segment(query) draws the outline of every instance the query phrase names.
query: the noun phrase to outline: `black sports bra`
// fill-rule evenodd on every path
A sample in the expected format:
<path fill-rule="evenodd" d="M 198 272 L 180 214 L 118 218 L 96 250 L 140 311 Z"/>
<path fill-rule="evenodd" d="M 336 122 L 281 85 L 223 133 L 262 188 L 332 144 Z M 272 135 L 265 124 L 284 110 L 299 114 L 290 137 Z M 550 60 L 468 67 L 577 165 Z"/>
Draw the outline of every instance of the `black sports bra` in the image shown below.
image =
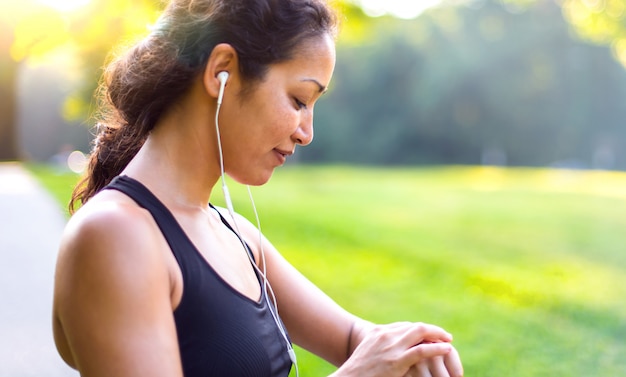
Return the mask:
<path fill-rule="evenodd" d="M 292 365 L 288 355 L 285 342 L 268 308 L 267 298 L 263 293 L 260 302 L 253 301 L 237 291 L 221 278 L 202 256 L 184 232 L 170 211 L 141 183 L 127 176 L 118 176 L 105 188 L 121 191 L 134 200 L 137 204 L 150 212 L 168 243 L 182 271 L 183 289 L 181 301 L 174 314 L 182 363 L 185 377 L 254 377 L 269 377 L 288 376 Z M 227 221 L 220 215 L 225 226 L 232 230 Z"/>

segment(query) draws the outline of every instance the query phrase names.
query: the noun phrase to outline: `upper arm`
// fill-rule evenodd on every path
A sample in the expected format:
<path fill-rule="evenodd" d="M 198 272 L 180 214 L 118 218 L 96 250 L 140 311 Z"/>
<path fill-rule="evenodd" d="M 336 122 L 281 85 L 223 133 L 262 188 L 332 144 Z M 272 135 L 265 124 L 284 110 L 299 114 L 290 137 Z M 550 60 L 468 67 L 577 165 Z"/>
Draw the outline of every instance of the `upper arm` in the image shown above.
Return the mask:
<path fill-rule="evenodd" d="M 61 246 L 55 279 L 55 294 L 54 303 L 55 319 L 61 327 L 77 368 L 83 376 L 182 376 L 179 353 L 170 295 L 171 282 L 168 268 L 161 249 L 160 233 L 145 211 L 137 207 L 125 208 L 119 204 L 93 211 L 78 212 L 68 225 Z"/>

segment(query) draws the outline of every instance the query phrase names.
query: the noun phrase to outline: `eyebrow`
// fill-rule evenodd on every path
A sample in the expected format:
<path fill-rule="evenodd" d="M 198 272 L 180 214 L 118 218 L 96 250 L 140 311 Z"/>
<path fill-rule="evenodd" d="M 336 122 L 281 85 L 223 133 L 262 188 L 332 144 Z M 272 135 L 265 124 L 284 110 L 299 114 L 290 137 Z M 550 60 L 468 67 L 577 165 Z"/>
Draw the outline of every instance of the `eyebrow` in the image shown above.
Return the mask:
<path fill-rule="evenodd" d="M 311 82 L 316 84 L 319 88 L 319 93 L 323 93 L 326 92 L 327 88 L 315 79 L 303 79 L 300 81 L 305 82 Z"/>

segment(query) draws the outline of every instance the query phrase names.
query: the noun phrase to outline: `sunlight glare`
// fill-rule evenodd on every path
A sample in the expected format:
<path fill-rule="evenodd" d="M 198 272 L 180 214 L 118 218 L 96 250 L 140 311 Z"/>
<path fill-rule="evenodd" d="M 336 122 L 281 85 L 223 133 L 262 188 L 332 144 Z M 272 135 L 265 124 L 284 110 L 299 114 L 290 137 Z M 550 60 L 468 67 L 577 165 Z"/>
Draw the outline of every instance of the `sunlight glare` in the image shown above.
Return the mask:
<path fill-rule="evenodd" d="M 37 0 L 37 2 L 41 4 L 52 8 L 61 12 L 69 12 L 86 5 L 92 0 Z"/>
<path fill-rule="evenodd" d="M 372 16 L 380 16 L 387 13 L 399 18 L 410 19 L 418 16 L 427 9 L 437 5 L 442 1 L 440 0 L 358 0 L 357 2 L 361 5 L 366 13 Z"/>

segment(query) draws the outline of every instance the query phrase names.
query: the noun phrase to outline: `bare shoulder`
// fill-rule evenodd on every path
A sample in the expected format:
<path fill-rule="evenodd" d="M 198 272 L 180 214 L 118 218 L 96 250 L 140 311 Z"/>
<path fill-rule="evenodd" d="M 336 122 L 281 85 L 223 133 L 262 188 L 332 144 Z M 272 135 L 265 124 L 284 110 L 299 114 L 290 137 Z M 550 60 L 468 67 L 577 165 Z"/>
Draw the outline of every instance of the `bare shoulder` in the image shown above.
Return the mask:
<path fill-rule="evenodd" d="M 140 207 L 123 194 L 111 191 L 100 194 L 93 198 L 74 215 L 68 223 L 61 241 L 55 276 L 54 299 L 54 335 L 58 350 L 67 363 L 76 367 L 86 375 L 125 375 L 119 371 L 142 370 L 138 375 L 179 375 L 175 327 L 172 314 L 171 294 L 173 285 L 170 266 L 165 256 L 166 244 L 150 213 Z M 155 357 L 169 362 L 154 363 Z"/>
<path fill-rule="evenodd" d="M 131 199 L 120 193 L 114 192 L 105 192 L 95 197 L 72 216 L 64 231 L 61 244 L 60 261 L 81 257 L 91 257 L 96 255 L 81 255 L 85 254 L 96 254 L 103 251 L 108 255 L 113 256 L 117 253 L 123 252 L 126 257 L 132 257 L 132 254 L 137 254 L 155 244 L 157 239 L 154 235 L 158 234 L 158 230 L 149 212 L 135 204 Z"/>
<path fill-rule="evenodd" d="M 63 304 L 65 297 L 80 288 L 75 284 L 80 281 L 82 287 L 86 283 L 91 284 L 93 289 L 112 289 L 124 287 L 120 292 L 130 294 L 133 287 L 146 280 L 160 280 L 169 276 L 166 263 L 162 253 L 163 243 L 159 230 L 149 213 L 121 193 L 108 192 L 94 198 L 73 215 L 66 227 L 60 245 L 55 281 L 55 299 L 57 304 Z"/>

